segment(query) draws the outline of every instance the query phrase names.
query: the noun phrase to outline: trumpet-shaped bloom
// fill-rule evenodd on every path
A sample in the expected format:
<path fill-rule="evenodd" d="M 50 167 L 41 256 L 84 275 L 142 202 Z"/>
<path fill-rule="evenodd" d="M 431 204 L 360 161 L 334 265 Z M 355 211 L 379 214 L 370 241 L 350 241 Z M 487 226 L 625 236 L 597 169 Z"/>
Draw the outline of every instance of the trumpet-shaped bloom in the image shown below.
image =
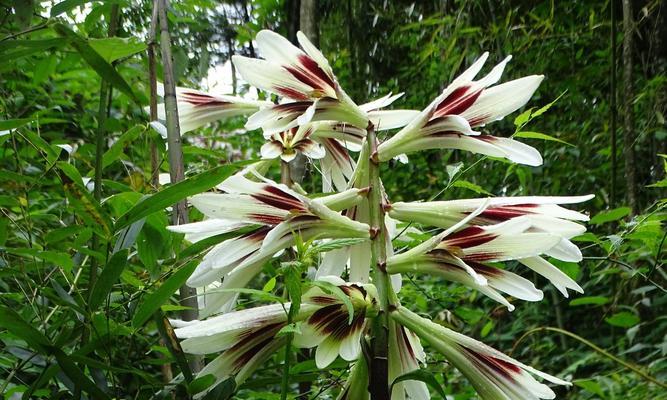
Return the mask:
<path fill-rule="evenodd" d="M 503 197 L 488 199 L 472 199 L 428 202 L 394 203 L 389 211 L 389 215 L 400 220 L 420 223 L 443 228 L 449 228 L 475 210 L 484 202 L 488 202 L 488 207 L 473 219 L 468 224 L 483 225 L 496 224 L 518 218 L 530 221 L 530 231 L 550 233 L 561 237 L 561 242 L 545 253 L 559 259 L 576 262 L 581 260 L 581 251 L 567 239 L 585 232 L 585 227 L 573 221 L 588 221 L 587 215 L 561 207 L 557 204 L 572 204 L 590 200 L 594 195 L 559 197 Z M 559 269 L 540 257 L 518 258 L 521 263 L 548 279 L 564 296 L 568 296 L 567 288 L 580 292 L 584 292 L 579 285 Z"/>
<path fill-rule="evenodd" d="M 301 32 L 297 32 L 297 39 L 303 50 L 293 45 L 285 38 L 271 31 L 263 30 L 257 34 L 256 40 L 258 49 L 265 59 L 253 59 L 237 55 L 233 57 L 233 62 L 243 78 L 252 85 L 295 101 L 273 107 L 254 115 L 249 119 L 247 127 L 251 129 L 261 126 L 271 133 L 285 130 L 310 121 L 317 115 L 317 120 L 332 120 L 350 123 L 359 127 L 365 128 L 369 120 L 365 112 L 358 107 L 340 87 L 326 58 Z M 294 117 L 299 116 L 298 124 Z"/>
<path fill-rule="evenodd" d="M 290 162 L 296 157 L 297 153 L 301 153 L 311 159 L 322 159 L 325 155 L 325 149 L 318 143 L 311 138 L 313 131 L 313 127 L 309 125 L 302 125 L 302 126 L 289 129 L 289 130 L 272 134 L 268 142 L 263 145 L 260 151 L 263 159 L 271 159 L 279 157 L 286 162 Z"/>
<path fill-rule="evenodd" d="M 398 133 L 378 147 L 377 158 L 381 161 L 386 161 L 401 154 L 433 148 L 464 150 L 496 157 L 506 158 L 517 163 L 535 166 L 542 163 L 541 155 L 534 148 L 509 138 L 498 137 L 480 133 L 472 129 L 500 119 L 522 107 L 530 98 L 544 77 L 536 75 L 522 78 L 491 87 L 499 80 L 509 57 L 495 67 L 489 74 L 477 81 L 473 80 L 480 70 L 488 57 L 487 52 L 467 70 L 457 78 L 424 110 Z"/>
<path fill-rule="evenodd" d="M 229 377 L 235 377 L 236 383 L 240 384 L 259 366 L 284 344 L 284 336 L 278 334 L 280 330 L 288 324 L 287 313 L 290 303 L 256 307 L 228 313 L 204 320 L 188 322 L 175 321 L 175 334 L 181 340 L 181 346 L 186 353 L 197 354 L 224 352 L 210 363 L 200 372 L 199 376 L 211 374 L 216 378 L 216 382 L 208 390 Z M 294 337 L 294 345 L 301 347 L 317 347 L 316 358 L 318 367 L 323 368 L 330 364 L 338 355 L 347 360 L 356 360 L 360 353 L 360 336 L 364 326 L 366 317 L 376 315 L 378 306 L 375 289 L 370 285 L 349 284 L 336 277 L 324 277 L 321 281 L 338 287 L 350 300 L 353 306 L 353 310 L 348 310 L 342 300 L 316 286 L 307 291 L 303 296 L 299 311 L 293 320 L 301 325 Z M 196 397 L 202 397 L 207 392 L 201 392 Z"/>
<path fill-rule="evenodd" d="M 391 318 L 415 333 L 438 351 L 468 379 L 483 400 L 506 400 L 523 399 L 527 400 L 554 399 L 555 394 L 550 387 L 537 381 L 533 376 L 537 376 L 547 381 L 560 385 L 571 385 L 570 383 L 532 368 L 476 340 L 446 328 L 416 314 L 400 306 L 390 314 Z"/>
<path fill-rule="evenodd" d="M 388 337 L 389 343 L 388 363 L 389 373 L 389 382 L 393 382 L 397 378 L 420 368 L 419 364 L 425 362 L 425 354 L 418 337 L 412 332 L 391 319 L 389 321 L 389 333 Z M 431 398 L 425 383 L 420 381 L 412 380 L 406 380 L 398 383 L 394 385 L 391 395 L 391 400 L 427 400 Z"/>
<path fill-rule="evenodd" d="M 547 252 L 559 243 L 560 237 L 552 234 L 539 232 L 528 232 L 531 222 L 524 218 L 517 218 L 500 224 L 485 227 L 471 226 L 436 241 L 429 241 L 404 253 L 393 256 L 387 260 L 387 271 L 391 273 L 416 272 L 435 274 L 478 290 L 493 299 L 507 306 L 511 310 L 515 309 L 498 291 L 504 292 L 522 300 L 539 301 L 544 295 L 529 281 L 511 272 L 484 264 L 484 262 L 497 262 L 534 257 Z"/>
<path fill-rule="evenodd" d="M 250 100 L 238 97 L 226 95 L 208 93 L 193 89 L 181 87 L 176 87 L 176 93 L 177 105 L 179 116 L 179 124 L 181 133 L 185 133 L 193 130 L 212 122 L 236 116 L 253 114 L 260 109 L 272 106 L 272 102 Z M 158 104 L 158 119 L 164 121 L 166 117 L 164 104 Z M 158 95 L 164 96 L 164 90 L 163 85 L 158 84 Z"/>

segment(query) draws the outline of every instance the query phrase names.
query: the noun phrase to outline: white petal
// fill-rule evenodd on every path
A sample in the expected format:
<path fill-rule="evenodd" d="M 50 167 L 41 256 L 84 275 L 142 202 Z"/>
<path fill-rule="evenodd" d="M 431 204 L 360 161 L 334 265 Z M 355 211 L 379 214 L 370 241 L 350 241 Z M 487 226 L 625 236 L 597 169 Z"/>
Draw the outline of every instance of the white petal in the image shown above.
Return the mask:
<path fill-rule="evenodd" d="M 499 120 L 526 104 L 540 84 L 544 77 L 541 75 L 533 75 L 504 83 L 484 90 L 478 99 L 471 107 L 464 111 L 462 115 L 470 121 L 472 126 L 479 126 L 494 121 Z"/>
<path fill-rule="evenodd" d="M 568 288 L 580 293 L 585 292 L 578 284 L 562 271 L 552 264 L 540 257 L 531 257 L 529 258 L 519 259 L 518 261 L 527 267 L 546 278 L 566 297 L 569 297 L 566 288 Z"/>
<path fill-rule="evenodd" d="M 339 352 L 340 342 L 329 336 L 321 343 L 319 345 L 316 350 L 316 357 L 315 355 L 316 366 L 320 369 L 326 368 L 329 365 L 338 357 Z"/>
<path fill-rule="evenodd" d="M 400 128 L 407 125 L 421 113 L 416 110 L 376 110 L 368 112 L 368 116 L 377 131 L 394 129 L 396 128 Z"/>
<path fill-rule="evenodd" d="M 279 65 L 271 63 L 265 60 L 255 59 L 234 55 L 232 59 L 235 66 L 245 81 L 258 88 L 265 90 L 296 100 L 304 100 L 308 98 L 312 88 L 295 78 Z"/>
<path fill-rule="evenodd" d="M 281 145 L 275 141 L 271 141 L 266 143 L 261 146 L 260 152 L 262 159 L 273 159 L 281 156 L 283 150 Z"/>
<path fill-rule="evenodd" d="M 403 96 L 402 92 L 392 96 L 391 92 L 386 95 L 382 97 L 367 103 L 360 105 L 359 107 L 362 111 L 367 112 L 373 111 L 378 109 L 383 108 L 393 103 L 394 101 Z"/>

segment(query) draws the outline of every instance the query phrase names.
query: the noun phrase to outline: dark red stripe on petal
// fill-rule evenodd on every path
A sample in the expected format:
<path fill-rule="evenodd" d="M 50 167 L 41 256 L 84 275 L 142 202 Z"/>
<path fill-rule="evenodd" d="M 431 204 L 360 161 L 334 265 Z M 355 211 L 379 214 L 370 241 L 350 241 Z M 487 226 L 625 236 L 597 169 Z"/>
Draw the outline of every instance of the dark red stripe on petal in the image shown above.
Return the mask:
<path fill-rule="evenodd" d="M 483 365 L 506 378 L 514 380 L 514 376 L 520 374 L 522 370 L 518 366 L 503 360 L 484 354 L 475 351 L 469 348 L 461 347 L 461 348 L 471 359 L 474 363 Z"/>
<path fill-rule="evenodd" d="M 443 242 L 448 246 L 453 246 L 463 248 L 467 248 L 477 246 L 488 242 L 496 238 L 499 235 L 492 234 L 477 226 L 469 227 L 455 233 L 446 238 Z"/>
<path fill-rule="evenodd" d="M 298 57 L 300 63 L 305 70 L 316 77 L 324 83 L 333 89 L 335 88 L 335 84 L 332 79 L 313 59 L 306 55 L 303 54 Z"/>
<path fill-rule="evenodd" d="M 467 255 L 461 258 L 467 263 L 468 263 L 472 261 L 482 262 L 495 260 L 502 256 L 502 253 L 493 252 L 490 252 L 486 253 L 479 253 Z"/>
<path fill-rule="evenodd" d="M 467 264 L 476 272 L 485 276 L 489 276 L 498 277 L 503 275 L 504 271 L 498 268 L 485 265 L 478 262 L 472 261 L 467 261 Z"/>
<path fill-rule="evenodd" d="M 181 100 L 189 103 L 196 106 L 211 105 L 215 105 L 219 106 L 231 104 L 231 103 L 219 100 L 211 95 L 193 92 L 183 92 L 178 96 Z"/>
<path fill-rule="evenodd" d="M 270 227 L 261 227 L 251 232 L 249 232 L 239 237 L 242 239 L 248 239 L 259 242 L 263 240 L 271 229 Z"/>
<path fill-rule="evenodd" d="M 463 86 L 456 89 L 449 95 L 437 106 L 435 114 L 436 116 L 449 115 L 457 115 L 462 113 L 473 105 L 483 91 L 479 90 L 473 92 L 469 92 L 470 86 Z"/>
<path fill-rule="evenodd" d="M 306 94 L 299 91 L 295 89 L 282 86 L 276 86 L 272 88 L 276 92 L 285 97 L 297 100 L 308 100 L 309 96 Z"/>
<path fill-rule="evenodd" d="M 276 225 L 284 221 L 284 219 L 278 216 L 272 215 L 254 213 L 250 213 L 248 217 L 258 222 L 268 225 Z"/>

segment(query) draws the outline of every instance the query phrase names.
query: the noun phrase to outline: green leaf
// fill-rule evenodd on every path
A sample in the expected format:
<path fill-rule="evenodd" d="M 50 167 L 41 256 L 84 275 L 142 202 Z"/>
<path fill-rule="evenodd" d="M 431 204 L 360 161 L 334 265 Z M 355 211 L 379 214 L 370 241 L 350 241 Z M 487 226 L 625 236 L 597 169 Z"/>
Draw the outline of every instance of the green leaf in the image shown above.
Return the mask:
<path fill-rule="evenodd" d="M 272 277 L 271 279 L 267 281 L 265 285 L 263 286 L 262 291 L 265 292 L 269 293 L 270 292 L 275 288 L 276 282 L 276 277 Z"/>
<path fill-rule="evenodd" d="M 49 339 L 44 334 L 33 327 L 33 325 L 25 321 L 17 312 L 10 308 L 0 304 L 0 326 L 6 329 L 13 334 L 24 341 L 33 349 L 41 353 L 45 353 L 47 348 L 50 344 Z"/>
<path fill-rule="evenodd" d="M 4 251 L 8 253 L 25 257 L 34 258 L 41 261 L 51 263 L 62 268 L 67 271 L 71 271 L 74 265 L 70 256 L 66 253 L 54 251 L 44 251 L 34 248 L 5 248 Z"/>
<path fill-rule="evenodd" d="M 603 305 L 609 303 L 610 299 L 606 297 L 602 296 L 590 296 L 588 297 L 583 297 L 572 300 L 569 304 L 570 306 L 593 305 Z"/>
<path fill-rule="evenodd" d="M 19 128 L 33 121 L 35 119 L 29 118 L 21 118 L 23 119 L 18 119 L 0 120 L 0 131 L 11 130 Z"/>
<path fill-rule="evenodd" d="M 110 64 L 88 44 L 88 42 L 64 24 L 58 23 L 52 27 L 59 35 L 69 40 L 72 45 L 86 62 L 90 66 L 98 73 L 98 75 L 122 92 L 138 103 L 138 99 L 123 77 L 116 71 L 114 67 Z"/>
<path fill-rule="evenodd" d="M 448 398 L 444 390 L 433 374 L 428 371 L 424 369 L 418 369 L 413 371 L 409 372 L 398 377 L 393 381 L 390 387 L 390 394 L 393 389 L 394 385 L 400 382 L 411 380 L 419 381 L 423 382 L 429 386 L 437 392 L 443 399 Z"/>
<path fill-rule="evenodd" d="M 605 223 L 619 220 L 630 214 L 631 210 L 629 207 L 620 207 L 611 210 L 603 211 L 594 216 L 590 221 L 591 224 L 599 225 Z"/>
<path fill-rule="evenodd" d="M 606 398 L 602 389 L 600 385 L 597 381 L 593 380 L 577 380 L 572 383 L 586 390 L 587 391 L 597 395 L 602 398 Z"/>
<path fill-rule="evenodd" d="M 250 162 L 245 161 L 243 162 L 219 166 L 169 186 L 163 190 L 142 199 L 136 205 L 123 215 L 116 221 L 115 230 L 117 231 L 146 216 L 170 206 L 189 196 L 203 192 L 218 184 L 224 180 L 237 170 L 240 165 L 244 165 Z"/>
<path fill-rule="evenodd" d="M 366 239 L 356 238 L 346 238 L 342 239 L 334 239 L 317 245 L 311 246 L 308 250 L 308 254 L 314 254 L 326 252 L 358 244 L 366 241 Z"/>
<path fill-rule="evenodd" d="M 185 283 L 197 266 L 197 262 L 190 262 L 171 275 L 165 282 L 154 291 L 146 295 L 142 300 L 132 319 L 132 325 L 136 328 L 144 324 L 152 315 L 156 311 Z"/>
<path fill-rule="evenodd" d="M 55 17 L 61 14 L 69 11 L 78 6 L 80 6 L 92 0 L 65 0 L 58 3 L 51 8 L 50 16 Z"/>
<path fill-rule="evenodd" d="M 115 282 L 119 280 L 120 276 L 128 263 L 127 257 L 128 253 L 127 249 L 122 250 L 114 253 L 102 271 L 91 292 L 89 302 L 90 309 L 94 311 L 105 301 L 111 290 Z"/>
<path fill-rule="evenodd" d="M 127 57 L 146 50 L 146 44 L 133 38 L 126 38 L 110 37 L 112 38 L 94 39 L 90 39 L 89 43 L 92 48 L 108 62 L 110 63 L 119 59 Z"/>
<path fill-rule="evenodd" d="M 534 108 L 530 108 L 522 113 L 516 117 L 514 121 L 514 125 L 518 127 L 525 125 L 529 120 L 532 112 Z"/>
<path fill-rule="evenodd" d="M 215 383 L 216 379 L 214 375 L 210 374 L 206 374 L 195 379 L 188 385 L 187 390 L 190 395 L 193 395 L 201 392 L 209 388 Z"/>
<path fill-rule="evenodd" d="M 62 370 L 68 377 L 85 391 L 92 395 L 92 398 L 97 399 L 111 399 L 108 395 L 99 388 L 95 383 L 91 381 L 75 363 L 74 361 L 61 350 L 55 347 L 50 347 L 49 350 L 55 357 Z"/>
<path fill-rule="evenodd" d="M 548 141 L 553 141 L 570 146 L 575 147 L 577 146 L 565 141 L 543 133 L 528 131 L 522 131 L 515 134 L 514 133 L 514 137 L 524 138 L 537 139 Z"/>
<path fill-rule="evenodd" d="M 120 158 L 120 156 L 123 152 L 125 145 L 133 141 L 147 129 L 144 125 L 137 125 L 130 129 L 120 136 L 116 142 L 104 153 L 102 163 L 102 170 Z"/>
<path fill-rule="evenodd" d="M 493 320 L 489 320 L 483 327 L 481 330 L 480 334 L 482 338 L 485 338 L 490 333 L 493 328 L 495 324 L 494 324 Z"/>
<path fill-rule="evenodd" d="M 633 326 L 640 322 L 640 318 L 633 313 L 627 311 L 622 311 L 611 316 L 611 317 L 604 319 L 607 323 L 613 326 L 624 328 L 628 328 Z"/>
<path fill-rule="evenodd" d="M 487 191 L 480 186 L 471 182 L 463 180 L 458 180 L 453 183 L 452 186 L 467 189 L 479 194 L 484 194 L 488 196 L 493 196 L 493 194 Z"/>

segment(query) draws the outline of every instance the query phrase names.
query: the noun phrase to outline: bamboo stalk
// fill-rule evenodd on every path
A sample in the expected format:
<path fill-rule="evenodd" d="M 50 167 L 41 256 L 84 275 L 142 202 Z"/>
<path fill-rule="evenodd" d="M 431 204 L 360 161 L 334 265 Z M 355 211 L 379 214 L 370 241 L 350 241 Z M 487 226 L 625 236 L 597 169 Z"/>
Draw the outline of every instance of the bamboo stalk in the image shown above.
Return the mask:
<path fill-rule="evenodd" d="M 171 40 L 167 16 L 167 0 L 158 0 L 158 15 L 161 37 L 161 49 L 163 66 L 164 98 L 169 149 L 168 150 L 170 174 L 172 184 L 184 180 L 184 167 L 177 105 L 171 47 Z M 186 321 L 198 319 L 198 307 L 196 289 L 183 285 L 179 290 L 181 306 L 189 307 L 180 313 L 181 318 Z M 182 200 L 173 206 L 172 224 L 177 225 L 188 223 L 188 213 L 186 201 Z M 189 364 L 193 374 L 198 373 L 201 369 L 201 357 L 194 357 Z"/>
<path fill-rule="evenodd" d="M 153 0 L 153 6 L 147 48 L 150 91 L 150 101 L 149 105 L 150 111 L 150 121 L 156 121 L 158 116 L 157 107 L 157 87 L 156 64 L 155 53 L 156 39 L 156 35 L 158 20 L 158 9 L 157 0 Z M 151 184 L 156 190 L 159 185 L 159 170 L 157 148 L 155 141 L 151 139 L 150 142 L 151 180 Z"/>

